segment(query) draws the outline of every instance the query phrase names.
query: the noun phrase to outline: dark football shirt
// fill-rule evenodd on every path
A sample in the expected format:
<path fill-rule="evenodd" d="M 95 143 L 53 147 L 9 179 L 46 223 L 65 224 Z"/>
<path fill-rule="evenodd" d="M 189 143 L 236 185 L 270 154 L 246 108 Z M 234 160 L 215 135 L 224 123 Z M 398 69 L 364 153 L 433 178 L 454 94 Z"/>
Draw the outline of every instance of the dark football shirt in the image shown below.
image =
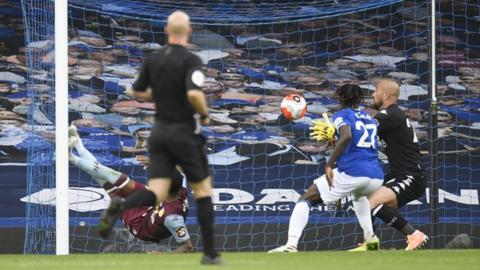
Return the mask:
<path fill-rule="evenodd" d="M 138 78 L 134 84 L 133 89 L 141 92 L 147 90 L 151 86 L 153 99 L 156 105 L 156 121 L 164 124 L 183 123 L 195 128 L 195 124 L 194 115 L 196 112 L 187 99 L 187 90 L 200 89 L 204 82 L 205 77 L 202 71 L 203 64 L 200 58 L 194 54 L 188 51 L 185 47 L 178 45 L 168 45 L 153 53 L 147 57 L 142 67 Z"/>
<path fill-rule="evenodd" d="M 387 108 L 378 112 L 375 117 L 379 121 L 378 132 L 379 137 L 386 143 L 386 154 L 388 158 L 390 170 L 389 176 L 393 177 L 406 174 L 409 175 L 413 174 L 418 175 L 423 173 L 421 158 L 417 136 L 406 115 L 395 103 Z"/>

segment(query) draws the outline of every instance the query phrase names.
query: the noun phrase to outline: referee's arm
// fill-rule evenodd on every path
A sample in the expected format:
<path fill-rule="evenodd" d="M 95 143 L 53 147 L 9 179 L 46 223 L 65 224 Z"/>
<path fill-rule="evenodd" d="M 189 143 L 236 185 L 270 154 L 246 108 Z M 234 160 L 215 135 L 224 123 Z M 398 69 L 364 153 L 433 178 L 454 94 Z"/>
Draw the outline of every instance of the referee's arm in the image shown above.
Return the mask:
<path fill-rule="evenodd" d="M 134 84 L 133 84 L 131 89 L 129 89 L 124 93 L 135 98 L 141 101 L 151 101 L 152 99 L 152 95 L 150 87 L 149 89 L 150 82 L 149 73 L 149 69 L 148 58 L 147 58 L 144 64 L 143 64 L 138 77 Z"/>
<path fill-rule="evenodd" d="M 207 125 L 210 123 L 208 107 L 206 98 L 201 88 L 205 80 L 205 76 L 202 70 L 203 64 L 199 58 L 194 58 L 192 66 L 187 73 L 187 76 L 185 82 L 187 94 L 187 98 L 192 107 L 200 114 L 203 125 Z"/>

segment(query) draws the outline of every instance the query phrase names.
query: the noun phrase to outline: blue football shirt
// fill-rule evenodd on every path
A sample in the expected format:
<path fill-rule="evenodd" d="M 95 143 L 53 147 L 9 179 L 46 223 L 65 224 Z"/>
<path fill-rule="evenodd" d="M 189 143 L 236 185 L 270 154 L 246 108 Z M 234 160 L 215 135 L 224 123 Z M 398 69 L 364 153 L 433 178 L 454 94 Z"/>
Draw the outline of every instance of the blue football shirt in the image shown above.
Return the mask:
<path fill-rule="evenodd" d="M 383 179 L 383 171 L 378 158 L 377 148 L 378 148 L 377 124 L 376 120 L 363 111 L 359 110 L 355 110 L 348 108 L 339 111 L 333 115 L 332 119 L 338 134 L 341 127 L 346 125 L 351 128 L 352 138 L 351 142 L 341 155 L 337 162 L 339 171 L 355 177 L 368 177 L 372 178 Z"/>

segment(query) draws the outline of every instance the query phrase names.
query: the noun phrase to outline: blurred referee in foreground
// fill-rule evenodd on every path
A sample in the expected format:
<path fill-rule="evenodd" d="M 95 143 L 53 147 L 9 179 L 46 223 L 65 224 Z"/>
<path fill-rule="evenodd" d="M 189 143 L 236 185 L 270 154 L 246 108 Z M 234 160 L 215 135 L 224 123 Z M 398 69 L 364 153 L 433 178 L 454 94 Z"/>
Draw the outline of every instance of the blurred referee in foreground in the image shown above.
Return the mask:
<path fill-rule="evenodd" d="M 205 78 L 202 69 L 203 65 L 201 59 L 186 49 L 191 31 L 189 16 L 185 12 L 177 11 L 169 15 L 165 31 L 168 36 L 168 45 L 151 55 L 145 60 L 137 80 L 128 94 L 140 100 L 152 99 L 156 105 L 156 120 L 149 139 L 149 145 L 151 157 L 148 190 L 135 191 L 123 201 L 117 199 L 112 201 L 109 207 L 102 215 L 99 226 L 99 232 L 103 237 L 107 237 L 122 211 L 131 208 L 146 206 L 154 206 L 164 201 L 167 197 L 171 182 L 170 176 L 177 165 L 183 170 L 192 189 L 196 200 L 198 221 L 201 228 L 204 247 L 204 254 L 201 264 L 222 264 L 221 259 L 214 246 L 214 214 L 212 202 L 212 187 L 207 158 L 203 150 L 205 142 L 204 138 L 200 135 L 200 124 L 208 125 L 210 121 L 206 99 L 201 89 Z"/>

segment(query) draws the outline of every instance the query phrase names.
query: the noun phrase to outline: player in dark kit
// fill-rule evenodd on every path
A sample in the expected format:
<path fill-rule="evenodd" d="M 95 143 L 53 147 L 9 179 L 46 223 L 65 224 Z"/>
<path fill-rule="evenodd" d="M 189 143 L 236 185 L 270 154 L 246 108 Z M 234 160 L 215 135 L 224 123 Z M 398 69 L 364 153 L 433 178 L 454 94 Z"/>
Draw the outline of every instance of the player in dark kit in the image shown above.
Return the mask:
<path fill-rule="evenodd" d="M 417 136 L 406 115 L 396 104 L 400 91 L 400 87 L 396 82 L 389 80 L 382 80 L 377 83 L 375 92 L 373 93 L 374 105 L 379 111 L 375 117 L 378 122 L 378 136 L 386 143 L 386 152 L 389 163 L 390 171 L 384 178 L 384 185 L 380 188 L 369 197 L 370 206 L 372 210 L 372 215 L 381 219 L 388 225 L 393 227 L 403 234 L 407 237 L 407 251 L 415 250 L 425 244 L 428 238 L 423 232 L 417 230 L 402 217 L 398 213 L 397 209 L 414 200 L 422 196 L 425 192 L 426 185 L 422 165 Z"/>
<path fill-rule="evenodd" d="M 172 175 L 172 183 L 167 200 L 160 204 L 154 207 L 142 207 L 127 209 L 121 216 L 122 221 L 130 232 L 136 237 L 145 241 L 158 242 L 168 237 L 173 236 L 179 245 L 173 252 L 189 252 L 193 251 L 193 246 L 185 224 L 185 219 L 188 209 L 188 194 L 186 189 L 182 185 L 183 177 L 176 169 Z M 92 176 L 97 183 L 104 188 L 108 195 L 112 198 L 124 198 L 136 190 L 146 190 L 144 185 L 129 178 L 127 175 L 104 166 L 98 162 L 96 158 L 84 147 L 82 142 L 77 133 L 76 128 L 73 126 L 69 128 L 69 160 L 71 164 L 77 166 L 84 172 Z M 71 151 L 74 149 L 78 152 L 78 156 Z"/>
<path fill-rule="evenodd" d="M 156 105 L 156 119 L 148 143 L 151 156 L 148 189 L 136 190 L 123 201 L 114 199 L 102 216 L 99 226 L 100 233 L 104 236 L 108 235 L 115 221 L 126 210 L 137 207 L 154 206 L 165 201 L 172 182 L 171 175 L 176 166 L 180 166 L 187 178 L 196 198 L 198 222 L 201 228 L 204 250 L 201 264 L 221 264 L 221 259 L 214 246 L 214 214 L 212 202 L 212 187 L 207 158 L 204 152 L 205 139 L 200 134 L 201 128 L 200 124 L 208 125 L 210 121 L 206 99 L 200 87 L 204 84 L 205 77 L 202 71 L 203 64 L 200 58 L 186 49 L 191 31 L 189 16 L 183 12 L 177 11 L 169 15 L 165 31 L 168 36 L 168 45 L 162 48 L 148 57 L 142 67 L 138 78 L 129 94 L 139 99 L 152 99 Z"/>

